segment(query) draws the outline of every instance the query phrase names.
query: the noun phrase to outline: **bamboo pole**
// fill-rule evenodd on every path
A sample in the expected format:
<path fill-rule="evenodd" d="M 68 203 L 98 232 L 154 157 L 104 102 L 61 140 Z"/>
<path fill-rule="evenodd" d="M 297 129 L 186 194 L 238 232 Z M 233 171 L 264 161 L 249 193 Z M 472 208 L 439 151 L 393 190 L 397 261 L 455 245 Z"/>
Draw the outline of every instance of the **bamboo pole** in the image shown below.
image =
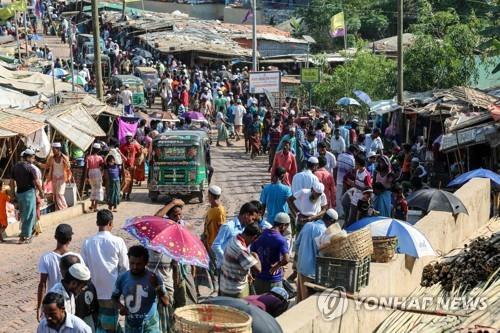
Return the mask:
<path fill-rule="evenodd" d="M 16 152 L 18 145 L 19 147 L 19 143 L 21 140 L 19 139 L 11 155 L 10 156 L 8 161 L 6 165 L 4 170 L 3 171 L 1 177 L 0 175 L 0 179 L 3 179 L 4 176 L 6 171 L 12 160 L 15 155 L 15 150 Z"/>

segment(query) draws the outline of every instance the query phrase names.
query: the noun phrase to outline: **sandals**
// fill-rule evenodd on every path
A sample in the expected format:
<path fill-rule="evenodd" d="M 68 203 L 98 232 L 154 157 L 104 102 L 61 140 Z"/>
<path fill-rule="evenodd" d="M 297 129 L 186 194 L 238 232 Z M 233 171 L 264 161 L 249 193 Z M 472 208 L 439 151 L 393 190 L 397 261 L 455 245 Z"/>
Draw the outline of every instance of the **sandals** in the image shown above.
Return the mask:
<path fill-rule="evenodd" d="M 22 237 L 18 240 L 17 244 L 30 244 L 32 240 L 33 237 L 28 238 L 24 238 Z"/>

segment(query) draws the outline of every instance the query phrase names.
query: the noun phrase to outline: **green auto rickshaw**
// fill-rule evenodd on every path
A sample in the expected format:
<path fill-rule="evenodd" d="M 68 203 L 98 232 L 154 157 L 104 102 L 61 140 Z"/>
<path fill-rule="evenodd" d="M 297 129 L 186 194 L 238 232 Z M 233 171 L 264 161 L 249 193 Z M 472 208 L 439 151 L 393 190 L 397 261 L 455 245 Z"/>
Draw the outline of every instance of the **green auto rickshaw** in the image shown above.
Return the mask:
<path fill-rule="evenodd" d="M 143 110 L 146 108 L 145 101 L 144 86 L 143 81 L 139 78 L 135 76 L 131 75 L 113 75 L 111 78 L 111 86 L 113 90 L 118 89 L 122 90 L 125 84 L 128 84 L 130 89 L 132 93 L 132 101 L 134 108 Z"/>
<path fill-rule="evenodd" d="M 148 183 L 149 196 L 152 201 L 157 201 L 159 195 L 166 194 L 178 194 L 195 196 L 202 202 L 205 189 L 208 187 L 208 172 L 207 157 L 209 146 L 209 138 L 206 132 L 194 130 L 181 130 L 163 133 L 157 136 L 152 143 L 152 155 L 150 161 Z"/>

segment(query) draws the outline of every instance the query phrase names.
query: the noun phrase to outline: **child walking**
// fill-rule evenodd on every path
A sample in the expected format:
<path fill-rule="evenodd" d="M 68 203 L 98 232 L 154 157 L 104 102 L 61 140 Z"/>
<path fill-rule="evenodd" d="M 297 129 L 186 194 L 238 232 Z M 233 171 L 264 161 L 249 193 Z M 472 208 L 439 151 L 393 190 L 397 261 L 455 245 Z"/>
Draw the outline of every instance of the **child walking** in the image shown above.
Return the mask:
<path fill-rule="evenodd" d="M 3 184 L 0 180 L 0 242 L 4 242 L 3 233 L 7 227 L 8 226 L 7 213 L 6 204 L 10 201 L 10 197 L 8 194 L 10 190 L 11 189 L 7 188 L 4 189 Z"/>
<path fill-rule="evenodd" d="M 408 215 L 408 204 L 405 197 L 403 193 L 403 187 L 399 184 L 395 184 L 392 190 L 392 191 L 394 195 L 393 214 L 393 218 L 401 220 L 403 221 L 407 221 Z"/>
<path fill-rule="evenodd" d="M 107 196 L 108 204 L 108 208 L 114 212 L 116 212 L 118 206 L 120 202 L 121 175 L 120 166 L 117 164 L 113 155 L 108 155 L 106 159 L 106 170 L 108 178 Z"/>

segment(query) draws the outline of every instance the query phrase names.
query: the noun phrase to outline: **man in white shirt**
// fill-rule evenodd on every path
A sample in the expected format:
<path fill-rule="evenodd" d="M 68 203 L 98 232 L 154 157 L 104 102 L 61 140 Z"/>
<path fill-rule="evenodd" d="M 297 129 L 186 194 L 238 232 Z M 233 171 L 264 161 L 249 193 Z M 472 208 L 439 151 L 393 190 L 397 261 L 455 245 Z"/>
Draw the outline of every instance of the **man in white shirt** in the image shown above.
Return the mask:
<path fill-rule="evenodd" d="M 340 135 L 340 131 L 338 128 L 334 130 L 334 135 L 332 136 L 330 145 L 331 151 L 337 158 L 339 154 L 340 154 L 346 151 L 346 145 L 344 140 Z"/>
<path fill-rule="evenodd" d="M 291 187 L 292 193 L 295 193 L 303 189 L 311 189 L 314 184 L 319 182 L 318 178 L 314 175 L 314 171 L 318 168 L 318 164 L 319 162 L 317 158 L 312 156 L 308 159 L 307 164 L 307 169 L 297 174 L 293 177 Z"/>
<path fill-rule="evenodd" d="M 40 323 L 37 329 L 36 333 L 92 333 L 91 329 L 83 320 L 68 312 L 66 310 L 63 296 L 57 293 L 50 292 L 43 298 L 43 310 L 45 318 Z"/>
<path fill-rule="evenodd" d="M 237 104 L 233 112 L 234 122 L 236 135 L 238 141 L 240 138 L 240 134 L 242 134 L 243 117 L 246 113 L 246 108 L 242 105 L 242 101 L 238 98 L 237 103 Z"/>
<path fill-rule="evenodd" d="M 366 151 L 366 154 L 373 152 L 377 154 L 382 154 L 384 149 L 383 143 L 382 140 L 380 136 L 381 132 L 379 128 L 375 128 L 370 136 L 365 139 L 366 140 L 369 139 L 367 143 L 365 140 Z"/>
<path fill-rule="evenodd" d="M 117 278 L 120 273 L 129 270 L 129 264 L 126 244 L 122 238 L 112 235 L 111 231 L 113 227 L 113 214 L 108 209 L 98 210 L 97 217 L 97 225 L 99 230 L 96 235 L 85 240 L 82 247 L 81 252 L 83 258 L 90 270 L 93 282 L 97 291 L 97 296 L 99 303 L 99 320 L 103 328 L 108 332 L 115 332 L 118 320 L 118 313 L 111 296 Z"/>
<path fill-rule="evenodd" d="M 79 75 L 84 78 L 87 82 L 90 80 L 90 74 L 89 69 L 88 69 L 86 64 L 83 64 L 83 67 L 78 74 Z"/>
<path fill-rule="evenodd" d="M 132 105 L 133 101 L 133 95 L 129 88 L 129 84 L 125 84 L 124 86 L 124 90 L 122 91 L 121 96 L 122 102 L 124 106 L 124 114 L 127 115 L 133 115 Z"/>
<path fill-rule="evenodd" d="M 48 289 L 49 290 L 57 283 L 61 280 L 61 274 L 59 268 L 59 263 L 62 256 L 69 251 L 69 246 L 72 239 L 73 232 L 71 226 L 67 224 L 61 224 L 56 227 L 54 238 L 55 238 L 57 242 L 56 248 L 52 251 L 46 253 L 39 258 L 38 271 L 40 274 L 37 297 L 37 319 L 40 319 L 40 312 L 42 299 Z"/>
<path fill-rule="evenodd" d="M 298 225 L 302 225 L 305 223 L 314 221 L 320 219 L 324 214 L 328 208 L 328 202 L 325 194 L 324 193 L 324 185 L 318 182 L 310 188 L 302 189 L 295 193 L 287 199 L 290 208 L 297 217 Z"/>
<path fill-rule="evenodd" d="M 325 167 L 329 173 L 333 176 L 334 174 L 334 169 L 336 168 L 337 164 L 335 155 L 327 150 L 327 146 L 324 142 L 320 142 L 319 144 L 318 142 L 318 151 L 316 155 L 316 157 L 323 156 L 326 160 L 327 164 Z"/>

